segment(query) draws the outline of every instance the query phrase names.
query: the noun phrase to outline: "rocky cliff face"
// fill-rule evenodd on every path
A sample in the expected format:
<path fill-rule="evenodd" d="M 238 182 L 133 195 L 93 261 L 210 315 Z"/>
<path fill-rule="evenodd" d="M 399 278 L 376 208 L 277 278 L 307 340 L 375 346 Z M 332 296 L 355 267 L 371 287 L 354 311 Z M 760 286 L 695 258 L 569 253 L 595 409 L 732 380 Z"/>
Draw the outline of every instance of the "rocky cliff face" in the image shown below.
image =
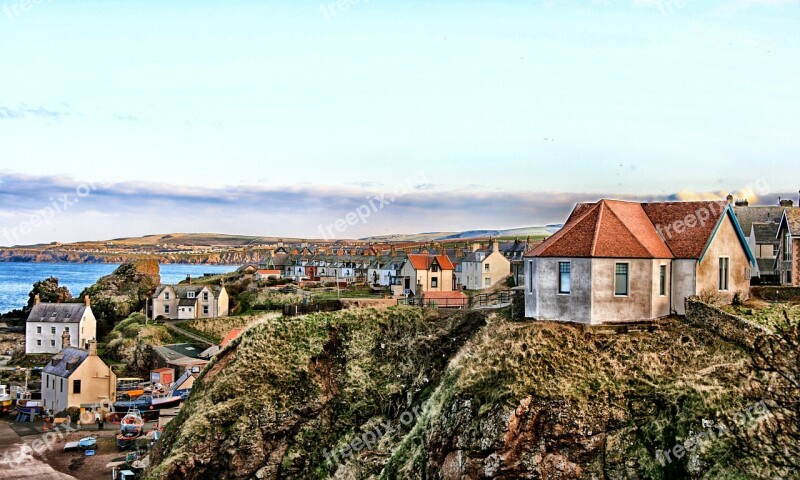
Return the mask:
<path fill-rule="evenodd" d="M 158 262 L 154 260 L 141 260 L 136 262 L 123 264 L 112 273 L 99 279 L 97 283 L 85 289 L 81 294 L 81 298 L 88 295 L 92 303 L 92 308 L 96 317 L 111 320 L 119 320 L 127 317 L 132 313 L 140 311 L 145 307 L 147 299 L 160 283 L 160 270 Z"/>
<path fill-rule="evenodd" d="M 593 337 L 572 326 L 539 322 L 514 323 L 473 312 L 446 316 L 405 307 L 270 320 L 251 329 L 207 367 L 180 415 L 168 427 L 153 456 L 148 479 L 366 478 L 453 479 L 717 478 L 734 475 L 742 458 L 732 441 L 713 441 L 670 462 L 659 458 L 656 452 L 674 448 L 707 422 L 719 422 L 753 402 L 740 383 L 750 366 L 745 352 L 697 328 L 677 322 L 666 323 L 658 331 Z"/>

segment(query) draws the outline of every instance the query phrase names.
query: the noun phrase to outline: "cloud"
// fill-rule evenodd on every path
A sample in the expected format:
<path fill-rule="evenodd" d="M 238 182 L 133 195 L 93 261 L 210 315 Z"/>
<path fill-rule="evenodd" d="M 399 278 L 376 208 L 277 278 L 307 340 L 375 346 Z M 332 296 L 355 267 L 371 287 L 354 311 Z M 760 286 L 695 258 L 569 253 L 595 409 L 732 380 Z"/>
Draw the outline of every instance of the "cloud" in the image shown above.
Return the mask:
<path fill-rule="evenodd" d="M 775 7 L 795 6 L 800 5 L 800 0 L 736 0 L 725 3 L 720 9 L 723 13 L 735 13 L 741 11 L 748 10 L 752 8 Z"/>
<path fill-rule="evenodd" d="M 29 107 L 23 104 L 17 108 L 12 108 L 0 106 L 0 120 L 16 120 L 23 119 L 29 116 L 34 117 L 54 119 L 58 120 L 65 116 L 69 115 L 69 112 L 63 111 L 51 110 L 40 106 L 35 108 Z"/>
<path fill-rule="evenodd" d="M 150 182 L 85 183 L 66 176 L 38 176 L 0 173 L 0 245 L 110 238 L 179 231 L 228 233 L 319 238 L 320 227 L 331 225 L 360 208 L 383 199 L 387 204 L 369 216 L 368 220 L 349 227 L 341 237 L 354 238 L 392 233 L 416 233 L 426 231 L 459 231 L 472 229 L 521 227 L 563 222 L 576 203 L 608 198 L 642 201 L 667 201 L 726 198 L 727 192 L 699 192 L 687 191 L 647 196 L 621 195 L 610 193 L 463 190 L 453 191 L 416 189 L 416 178 L 412 176 L 393 185 L 366 188 L 317 185 L 292 185 L 282 186 L 242 185 L 213 188 Z M 734 193 L 735 198 L 748 197 L 752 206 L 760 197 L 773 204 L 779 193 L 769 191 L 765 182 L 759 181 Z M 44 218 L 48 220 L 36 228 L 21 229 L 21 224 L 37 217 Z M 781 194 L 785 197 L 795 198 L 796 194 Z"/>

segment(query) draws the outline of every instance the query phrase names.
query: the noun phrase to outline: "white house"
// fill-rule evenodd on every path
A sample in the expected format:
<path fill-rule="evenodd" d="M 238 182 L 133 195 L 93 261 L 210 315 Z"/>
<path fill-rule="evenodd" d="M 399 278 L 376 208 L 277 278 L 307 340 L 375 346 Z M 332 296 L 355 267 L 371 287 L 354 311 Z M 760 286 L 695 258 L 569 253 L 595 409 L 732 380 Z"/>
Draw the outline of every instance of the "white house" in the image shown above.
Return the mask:
<path fill-rule="evenodd" d="M 169 319 L 183 319 L 223 317 L 229 315 L 229 297 L 224 286 L 180 285 L 160 285 L 156 290 L 152 298 L 150 317 L 154 319 L 161 317 Z"/>
<path fill-rule="evenodd" d="M 41 303 L 38 295 L 36 295 L 33 307 L 28 317 L 26 325 L 26 354 L 55 354 L 62 350 L 62 338 L 65 332 L 69 337 L 71 346 L 78 348 L 85 348 L 90 340 L 96 340 L 96 319 L 92 311 L 88 296 L 84 298 L 84 303 Z"/>
<path fill-rule="evenodd" d="M 481 250 L 477 249 L 465 257 L 461 263 L 461 269 L 460 276 L 463 287 L 469 290 L 479 290 L 488 288 L 507 277 L 511 272 L 511 262 L 500 252 L 498 243 L 495 240 L 489 250 Z"/>

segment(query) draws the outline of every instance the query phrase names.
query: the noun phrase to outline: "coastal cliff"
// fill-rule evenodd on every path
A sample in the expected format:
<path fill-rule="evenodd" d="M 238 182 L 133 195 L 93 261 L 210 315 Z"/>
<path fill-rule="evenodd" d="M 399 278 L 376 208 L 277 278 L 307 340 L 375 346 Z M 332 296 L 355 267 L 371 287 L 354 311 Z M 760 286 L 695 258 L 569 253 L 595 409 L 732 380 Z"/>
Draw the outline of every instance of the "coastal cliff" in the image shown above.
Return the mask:
<path fill-rule="evenodd" d="M 363 310 L 264 320 L 223 351 L 204 371 L 178 418 L 169 424 L 152 457 L 147 479 L 247 479 L 251 478 L 432 479 L 751 478 L 742 472 L 763 460 L 742 452 L 732 438 L 721 438 L 672 459 L 662 455 L 710 424 L 723 424 L 759 398 L 741 380 L 752 376 L 750 359 L 743 350 L 696 327 L 675 320 L 662 323 L 656 331 L 613 335 L 590 335 L 575 326 L 545 322 L 512 322 L 478 312 L 449 314 L 397 307 L 383 310 Z"/>
<path fill-rule="evenodd" d="M 197 264 L 220 265 L 238 265 L 250 263 L 257 263 L 266 259 L 268 252 L 264 250 L 239 250 L 214 253 L 185 254 L 181 253 L 159 254 L 126 254 L 66 251 L 53 249 L 7 248 L 0 250 L 0 262 L 72 263 L 129 263 L 144 259 L 156 261 L 161 264 Z"/>

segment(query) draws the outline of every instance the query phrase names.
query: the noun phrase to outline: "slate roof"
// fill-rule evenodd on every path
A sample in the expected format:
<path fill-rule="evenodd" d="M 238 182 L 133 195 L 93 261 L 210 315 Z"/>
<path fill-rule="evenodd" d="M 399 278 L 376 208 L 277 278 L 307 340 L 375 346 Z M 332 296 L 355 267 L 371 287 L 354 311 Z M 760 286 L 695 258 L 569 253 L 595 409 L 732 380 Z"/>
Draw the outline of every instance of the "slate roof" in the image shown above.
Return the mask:
<path fill-rule="evenodd" d="M 766 273 L 772 272 L 775 270 L 776 262 L 776 258 L 758 258 L 757 261 L 759 270 L 762 275 Z"/>
<path fill-rule="evenodd" d="M 72 347 L 67 347 L 54 356 L 52 358 L 43 371 L 43 373 L 65 378 L 69 378 L 89 355 L 88 351 Z"/>
<path fill-rule="evenodd" d="M 454 266 L 450 260 L 446 255 L 436 255 L 414 254 L 410 254 L 408 258 L 415 270 L 429 270 L 435 258 L 442 270 L 454 270 Z"/>
<path fill-rule="evenodd" d="M 213 297 L 218 298 L 222 290 L 222 286 L 212 285 L 177 285 L 163 284 L 158 286 L 153 296 L 158 296 L 169 286 L 175 294 L 178 299 L 188 298 L 188 292 L 195 292 L 195 297 L 199 296 L 203 289 L 207 288 Z"/>
<path fill-rule="evenodd" d="M 192 307 L 196 306 L 197 298 L 180 298 L 178 302 L 178 306 L 182 306 L 185 307 L 187 306 Z"/>
<path fill-rule="evenodd" d="M 762 223 L 754 222 L 752 225 L 755 236 L 756 244 L 767 244 L 778 245 L 781 243 L 777 237 L 779 228 L 779 224 L 774 222 Z"/>
<path fill-rule="evenodd" d="M 794 209 L 789 209 L 784 212 L 784 217 L 781 221 L 781 226 L 785 223 L 788 225 L 789 231 L 793 236 L 800 236 L 800 208 L 792 208 Z"/>
<path fill-rule="evenodd" d="M 648 258 L 673 258 L 672 254 L 645 212 L 642 204 L 612 200 L 602 200 L 596 203 L 586 204 L 578 204 L 562 229 L 532 250 L 527 256 L 558 257 Z"/>
<path fill-rule="evenodd" d="M 734 212 L 745 235 L 750 234 L 753 223 L 760 222 L 779 222 L 784 213 L 789 207 L 774 206 L 748 206 L 746 207 L 734 207 Z"/>
<path fill-rule="evenodd" d="M 28 323 L 37 322 L 60 323 L 79 323 L 85 312 L 88 307 L 82 303 L 39 303 L 32 308 L 27 320 Z"/>

